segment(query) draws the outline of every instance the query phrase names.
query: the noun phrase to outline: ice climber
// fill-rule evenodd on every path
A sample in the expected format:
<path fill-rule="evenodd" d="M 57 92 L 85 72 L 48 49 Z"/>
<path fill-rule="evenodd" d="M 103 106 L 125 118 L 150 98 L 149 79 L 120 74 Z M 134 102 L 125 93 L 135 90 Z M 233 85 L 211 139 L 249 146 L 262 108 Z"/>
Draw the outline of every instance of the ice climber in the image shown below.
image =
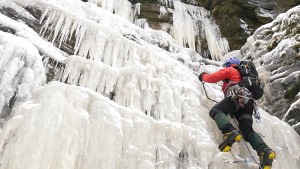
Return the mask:
<path fill-rule="evenodd" d="M 274 151 L 270 148 L 266 144 L 263 140 L 260 135 L 255 132 L 252 127 L 253 123 L 252 115 L 254 110 L 254 101 L 251 97 L 251 93 L 248 89 L 237 84 L 239 82 L 243 79 L 240 73 L 235 67 L 235 66 L 239 65 L 241 61 L 237 58 L 233 57 L 226 60 L 224 64 L 224 68 L 212 74 L 202 73 L 198 77 L 201 82 L 215 83 L 223 80 L 222 90 L 225 96 L 226 97 L 214 106 L 212 108 L 209 113 L 210 117 L 215 121 L 219 129 L 222 131 L 224 140 L 219 146 L 219 149 L 224 152 L 230 151 L 232 144 L 240 141 L 243 135 L 244 140 L 250 143 L 253 149 L 256 150 L 260 160 L 260 167 L 263 169 L 270 169 L 272 165 L 273 160 L 276 155 Z M 234 128 L 229 119 L 228 114 L 230 114 L 234 116 L 238 122 L 241 134 Z M 239 93 L 238 98 L 234 95 Z M 246 94 L 242 97 L 240 93 Z"/>

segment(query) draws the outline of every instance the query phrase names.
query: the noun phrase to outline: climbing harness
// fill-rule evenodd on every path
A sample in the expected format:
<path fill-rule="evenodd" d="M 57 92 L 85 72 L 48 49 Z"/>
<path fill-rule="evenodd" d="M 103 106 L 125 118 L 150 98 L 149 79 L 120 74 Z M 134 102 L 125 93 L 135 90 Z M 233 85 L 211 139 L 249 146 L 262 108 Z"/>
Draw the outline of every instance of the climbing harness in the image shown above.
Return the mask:
<path fill-rule="evenodd" d="M 261 119 L 257 104 L 252 94 L 246 87 L 240 86 L 237 84 L 230 86 L 226 88 L 225 93 L 225 97 L 231 97 L 233 99 L 237 99 L 238 103 L 240 107 L 244 107 L 245 104 L 249 103 L 250 100 L 252 100 L 254 108 L 254 116 L 256 120 L 257 123 L 260 123 L 261 121 Z"/>
<path fill-rule="evenodd" d="M 231 97 L 233 99 L 237 99 L 240 106 L 240 107 L 244 107 L 244 105 L 248 103 L 251 100 L 253 100 L 252 94 L 246 87 L 240 86 L 237 84 L 234 85 L 229 87 L 228 87 L 226 91 L 225 97 Z"/>

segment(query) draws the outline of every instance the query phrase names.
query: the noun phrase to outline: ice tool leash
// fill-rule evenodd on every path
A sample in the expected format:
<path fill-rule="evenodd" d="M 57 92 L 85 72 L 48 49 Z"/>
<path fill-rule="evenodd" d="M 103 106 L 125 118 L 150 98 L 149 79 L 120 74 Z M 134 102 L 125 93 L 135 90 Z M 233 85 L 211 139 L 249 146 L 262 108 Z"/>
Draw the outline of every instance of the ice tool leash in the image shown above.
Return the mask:
<path fill-rule="evenodd" d="M 194 74 L 198 77 L 204 70 L 205 67 L 205 63 L 201 62 L 198 67 L 195 73 L 197 74 Z M 202 80 L 202 85 L 207 98 L 208 99 L 216 103 L 219 103 L 215 100 L 211 99 L 208 95 L 203 81 Z"/>

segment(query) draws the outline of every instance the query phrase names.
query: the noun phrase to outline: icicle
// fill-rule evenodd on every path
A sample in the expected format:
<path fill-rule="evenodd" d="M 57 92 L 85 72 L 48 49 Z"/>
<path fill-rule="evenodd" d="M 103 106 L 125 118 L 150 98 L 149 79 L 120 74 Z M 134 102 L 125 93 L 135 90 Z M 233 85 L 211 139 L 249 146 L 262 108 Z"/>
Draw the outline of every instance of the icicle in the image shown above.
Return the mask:
<path fill-rule="evenodd" d="M 40 25 L 42 22 L 42 20 L 43 22 L 48 13 L 50 9 L 48 8 L 46 8 L 44 12 L 41 16 L 40 21 Z M 42 25 L 45 26 L 45 25 L 46 24 Z"/>
<path fill-rule="evenodd" d="M 64 22 L 65 18 L 64 14 L 61 14 L 59 17 L 58 22 L 57 20 L 56 25 L 54 29 L 54 33 L 52 41 L 53 44 L 56 39 L 59 33 L 63 34 L 62 35 L 66 32 L 61 32 L 61 29 L 64 24 L 65 26 Z M 68 28 L 67 30 L 69 30 Z M 62 43 L 61 41 L 60 43 Z"/>
<path fill-rule="evenodd" d="M 119 60 L 119 58 L 118 58 L 120 53 L 119 53 L 121 45 L 121 39 L 117 39 L 117 36 L 115 40 L 114 38 L 114 45 L 112 50 L 111 57 L 112 58 L 111 61 L 111 65 L 112 67 L 116 67 L 117 65 L 117 60 Z"/>
<path fill-rule="evenodd" d="M 78 54 L 79 49 L 82 43 L 80 42 L 82 42 L 84 37 L 86 34 L 88 27 L 87 25 L 81 23 L 77 25 L 76 34 L 76 42 L 74 48 L 74 54 Z"/>
<path fill-rule="evenodd" d="M 59 42 L 60 40 L 59 49 L 61 45 L 61 44 L 65 42 L 66 42 L 67 38 L 70 33 L 71 36 L 73 31 L 71 28 L 70 30 L 70 28 L 72 24 L 72 20 L 67 18 L 65 18 L 64 22 L 65 22 L 62 27 L 61 30 L 60 38 Z M 69 31 L 71 30 L 71 34 Z"/>
<path fill-rule="evenodd" d="M 83 60 L 83 59 L 76 57 L 69 57 L 66 61 L 65 65 L 64 74 L 62 78 L 62 81 L 67 83 L 69 84 L 78 85 L 78 83 L 80 79 L 80 77 L 84 69 L 84 64 L 80 63 L 80 60 L 84 61 Z"/>
<path fill-rule="evenodd" d="M 134 15 L 133 13 L 137 11 L 132 11 L 132 4 L 127 0 L 90 0 L 88 1 L 97 4 L 101 7 L 113 13 L 121 16 L 131 21 L 133 20 Z M 139 10 L 139 8 L 136 9 Z"/>
<path fill-rule="evenodd" d="M 115 67 L 116 66 L 118 68 L 122 67 L 124 65 L 124 61 L 125 59 L 124 54 L 125 52 L 124 51 L 125 49 L 123 45 L 121 45 L 119 49 L 118 58 L 116 61 Z"/>
<path fill-rule="evenodd" d="M 111 55 L 113 48 L 113 43 L 112 41 L 108 41 L 106 44 L 104 53 L 103 54 L 103 63 L 109 65 L 110 65 L 111 61 L 112 57 L 111 59 Z"/>
<path fill-rule="evenodd" d="M 195 49 L 195 38 L 196 34 L 195 29 L 195 23 L 192 18 L 185 10 L 181 2 L 176 2 L 178 1 L 174 2 L 174 7 L 175 9 L 173 13 L 173 23 L 174 27 L 173 34 L 174 37 L 182 46 L 187 47 L 187 46 L 193 49 Z"/>
<path fill-rule="evenodd" d="M 160 13 L 159 17 L 161 17 L 167 14 L 167 11 L 165 7 L 164 6 L 160 6 Z"/>
<path fill-rule="evenodd" d="M 69 84 L 73 84 L 89 88 L 102 94 L 106 96 L 107 96 L 114 90 L 114 86 L 116 85 L 119 78 L 119 70 L 106 65 L 100 62 L 91 60 L 87 60 L 81 57 L 75 56 L 71 56 L 66 60 L 64 72 L 63 76 L 61 81 Z"/>
<path fill-rule="evenodd" d="M 174 1 L 181 1 L 179 0 L 159 0 L 157 1 L 164 5 L 168 7 L 171 7 L 172 5 L 173 2 L 174 4 Z"/>
<path fill-rule="evenodd" d="M 45 23 L 44 25 L 43 23 L 43 25 L 40 32 L 41 36 L 45 36 L 44 35 L 49 27 L 51 23 L 55 17 L 56 13 L 56 11 L 52 11 L 51 11 L 49 16 L 48 14 L 48 17 Z M 47 14 L 49 13 L 49 8 L 46 10 L 45 11 L 43 15 L 42 14 L 41 21 L 40 20 L 41 24 Z"/>
<path fill-rule="evenodd" d="M 142 4 L 138 3 L 136 5 L 135 3 L 134 13 L 134 17 L 136 15 L 140 15 L 140 11 L 141 5 Z"/>
<path fill-rule="evenodd" d="M 144 19 L 143 18 L 135 20 L 135 24 L 140 27 L 145 29 L 149 28 L 149 24 L 147 23 L 147 19 Z"/>
<path fill-rule="evenodd" d="M 43 56 L 43 64 L 46 69 L 47 67 L 48 63 L 49 65 L 49 60 L 50 58 L 46 56 Z"/>
<path fill-rule="evenodd" d="M 97 91 L 97 86 L 99 85 L 102 74 L 103 69 L 105 69 L 104 67 L 100 66 L 99 67 L 99 62 L 89 62 L 85 64 L 84 69 L 82 75 L 80 79 L 79 85 L 85 87 L 86 87 L 92 90 Z"/>
<path fill-rule="evenodd" d="M 97 39 L 94 37 L 98 35 L 98 32 L 97 27 L 93 26 L 90 26 L 85 28 L 84 27 L 85 31 L 84 35 L 80 35 L 80 40 L 78 40 L 78 52 L 77 54 L 82 57 L 87 58 L 88 54 L 89 54 L 90 59 L 96 59 L 94 58 L 98 56 L 92 55 L 93 54 L 98 54 L 93 52 L 98 49 L 96 45 L 100 43 L 97 43 Z M 103 39 L 104 41 L 106 40 L 104 39 Z M 101 51 L 100 49 L 99 53 Z M 92 48 L 95 47 L 97 48 Z"/>

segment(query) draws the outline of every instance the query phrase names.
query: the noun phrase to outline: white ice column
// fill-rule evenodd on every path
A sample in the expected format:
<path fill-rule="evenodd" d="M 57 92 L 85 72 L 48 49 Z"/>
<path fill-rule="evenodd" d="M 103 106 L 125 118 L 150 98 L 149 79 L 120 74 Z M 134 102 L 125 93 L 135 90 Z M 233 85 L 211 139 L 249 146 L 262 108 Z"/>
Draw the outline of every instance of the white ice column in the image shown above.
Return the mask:
<path fill-rule="evenodd" d="M 101 62 L 90 60 L 77 56 L 70 56 L 65 62 L 65 67 L 62 78 L 60 80 L 69 84 L 77 85 L 89 88 L 102 94 L 106 96 L 108 96 L 114 89 L 114 87 L 119 79 L 119 70 L 115 69 L 110 66 L 106 65 Z"/>
<path fill-rule="evenodd" d="M 90 0 L 88 1 L 94 3 L 107 10 L 113 13 L 121 16 L 131 21 L 133 20 L 134 15 L 139 13 L 139 6 L 137 6 L 137 11 L 133 11 L 132 6 L 132 4 L 127 0 Z"/>
<path fill-rule="evenodd" d="M 196 24 L 192 17 L 185 11 L 185 7 L 182 2 L 176 1 L 174 2 L 174 6 L 175 10 L 173 12 L 173 23 L 172 34 L 174 37 L 178 42 L 182 46 L 191 48 L 195 50 L 195 44 L 196 28 Z"/>
<path fill-rule="evenodd" d="M 6 33 L 0 31 L 0 88 L 0 111 L 6 105 L 8 105 L 11 98 L 15 97 L 15 102 L 23 101 L 31 96 L 31 91 L 44 83 L 46 79 L 45 70 L 42 62 L 42 58 L 39 54 L 38 50 L 28 41 L 22 38 Z"/>
<path fill-rule="evenodd" d="M 213 60 L 221 60 L 224 54 L 226 54 L 229 50 L 229 45 L 227 39 L 222 36 L 218 27 L 214 21 L 210 17 L 210 13 L 206 10 L 204 8 L 192 6 L 193 5 L 188 5 L 178 1 L 174 1 L 174 6 L 175 10 L 173 12 L 173 23 L 172 34 L 179 44 L 185 47 L 189 47 L 196 51 L 196 36 L 199 36 L 206 40 L 210 54 Z M 201 48 L 197 48 L 198 52 L 203 55 Z"/>

